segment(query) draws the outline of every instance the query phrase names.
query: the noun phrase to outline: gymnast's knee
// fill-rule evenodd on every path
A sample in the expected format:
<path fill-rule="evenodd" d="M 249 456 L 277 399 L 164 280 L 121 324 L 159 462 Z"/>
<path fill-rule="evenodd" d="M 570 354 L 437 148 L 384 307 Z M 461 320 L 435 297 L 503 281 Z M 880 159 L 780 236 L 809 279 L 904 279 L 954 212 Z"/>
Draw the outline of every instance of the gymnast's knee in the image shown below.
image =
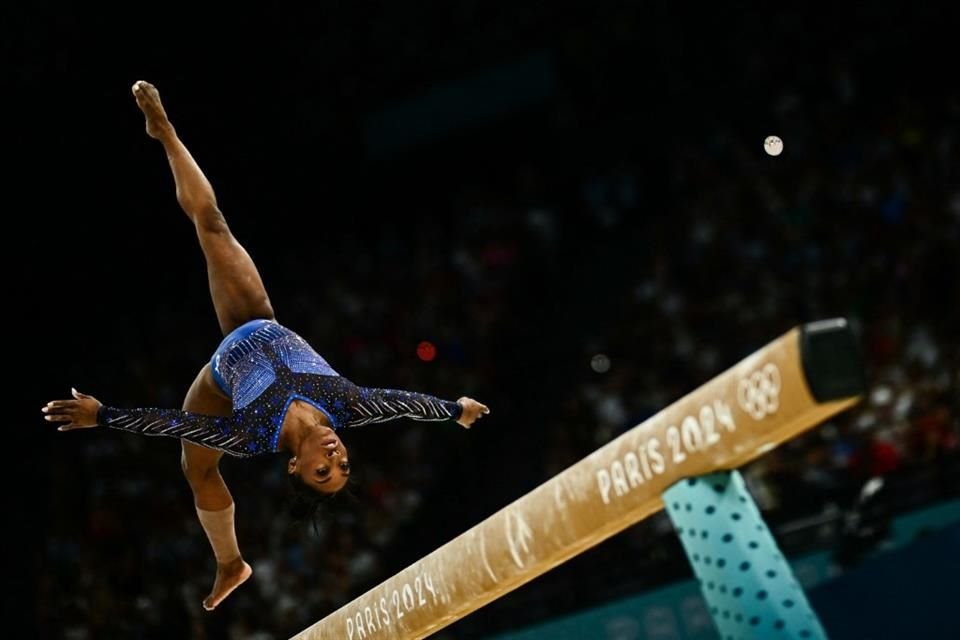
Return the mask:
<path fill-rule="evenodd" d="M 232 234 L 224 216 L 220 210 L 216 205 L 208 205 L 197 208 L 195 213 L 192 217 L 196 226 L 198 234 L 211 236 L 228 237 Z"/>
<path fill-rule="evenodd" d="M 184 475 L 191 487 L 197 487 L 202 486 L 214 479 L 219 475 L 219 468 L 216 462 L 211 463 L 194 461 L 189 460 L 184 450 L 181 455 L 181 468 Z"/>

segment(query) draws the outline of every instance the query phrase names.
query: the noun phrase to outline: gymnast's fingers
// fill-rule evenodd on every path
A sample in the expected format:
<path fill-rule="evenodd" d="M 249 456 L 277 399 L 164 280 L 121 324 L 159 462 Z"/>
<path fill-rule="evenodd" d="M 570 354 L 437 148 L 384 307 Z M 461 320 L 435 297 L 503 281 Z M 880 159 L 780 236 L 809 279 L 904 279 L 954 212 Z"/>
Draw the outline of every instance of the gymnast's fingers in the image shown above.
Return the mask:
<path fill-rule="evenodd" d="M 55 400 L 47 403 L 45 408 L 50 411 L 62 409 L 74 408 L 78 405 L 76 400 Z"/>

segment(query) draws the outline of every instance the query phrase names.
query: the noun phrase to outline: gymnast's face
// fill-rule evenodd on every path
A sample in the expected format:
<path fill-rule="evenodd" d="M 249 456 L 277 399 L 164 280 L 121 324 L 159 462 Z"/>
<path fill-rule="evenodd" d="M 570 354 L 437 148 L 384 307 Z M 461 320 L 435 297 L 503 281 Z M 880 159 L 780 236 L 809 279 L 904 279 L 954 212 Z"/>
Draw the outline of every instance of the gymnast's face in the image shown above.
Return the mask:
<path fill-rule="evenodd" d="M 291 458 L 288 468 L 289 473 L 296 474 L 305 486 L 320 493 L 330 494 L 338 492 L 347 482 L 350 472 L 350 466 L 347 448 L 332 429 L 324 428 L 320 433 L 304 442 L 297 456 Z"/>

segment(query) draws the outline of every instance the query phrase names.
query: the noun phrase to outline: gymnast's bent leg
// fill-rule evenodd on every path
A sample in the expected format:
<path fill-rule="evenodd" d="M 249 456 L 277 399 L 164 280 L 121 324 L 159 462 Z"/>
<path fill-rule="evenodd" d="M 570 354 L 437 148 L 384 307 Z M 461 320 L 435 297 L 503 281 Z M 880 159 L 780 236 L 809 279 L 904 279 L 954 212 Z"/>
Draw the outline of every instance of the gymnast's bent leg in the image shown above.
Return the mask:
<path fill-rule="evenodd" d="M 212 610 L 236 588 L 250 577 L 253 569 L 243 560 L 237 541 L 234 518 L 235 506 L 229 490 L 220 473 L 218 465 L 223 453 L 182 440 L 181 466 L 193 493 L 196 512 L 211 545 L 217 562 L 217 572 L 211 593 L 203 600 L 204 609 Z M 217 388 L 207 364 L 190 387 L 183 405 L 183 410 L 210 415 L 229 416 L 232 411 L 231 401 Z"/>

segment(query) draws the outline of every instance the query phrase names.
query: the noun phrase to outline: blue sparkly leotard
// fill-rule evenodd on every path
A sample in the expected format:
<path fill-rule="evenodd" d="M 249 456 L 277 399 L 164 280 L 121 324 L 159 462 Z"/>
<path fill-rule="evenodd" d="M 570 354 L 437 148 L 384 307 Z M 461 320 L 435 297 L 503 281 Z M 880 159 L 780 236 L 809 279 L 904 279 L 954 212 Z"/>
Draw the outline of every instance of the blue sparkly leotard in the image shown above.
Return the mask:
<path fill-rule="evenodd" d="M 324 413 L 335 430 L 403 418 L 425 421 L 457 420 L 463 408 L 457 403 L 414 392 L 360 387 L 340 375 L 297 334 L 273 321 L 254 320 L 238 328 L 225 338 L 211 360 L 214 377 L 217 383 L 232 400 L 233 414 L 229 417 L 216 417 L 177 410 L 152 408 L 126 409 L 104 406 L 98 412 L 98 424 L 145 435 L 168 436 L 186 440 L 239 457 L 248 457 L 278 451 L 278 440 L 285 415 L 293 400 L 299 399 L 309 403 Z"/>

